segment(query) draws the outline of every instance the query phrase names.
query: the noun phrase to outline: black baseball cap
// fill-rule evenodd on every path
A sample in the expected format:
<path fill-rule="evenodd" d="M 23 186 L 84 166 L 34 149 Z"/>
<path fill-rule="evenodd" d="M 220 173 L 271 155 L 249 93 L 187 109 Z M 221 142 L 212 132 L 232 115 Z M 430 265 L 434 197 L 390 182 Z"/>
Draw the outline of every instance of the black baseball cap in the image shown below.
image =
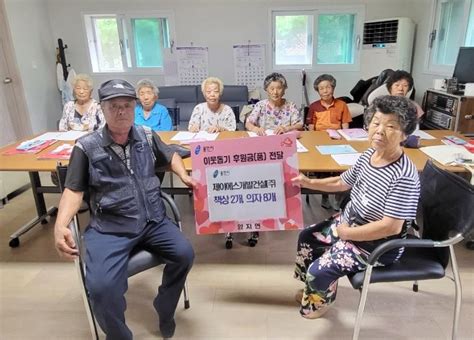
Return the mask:
<path fill-rule="evenodd" d="M 135 88 L 128 82 L 124 80 L 120 79 L 112 79 L 101 84 L 101 85 L 98 91 L 99 101 L 103 101 L 111 99 L 118 97 L 130 97 L 136 99 L 136 95 Z"/>

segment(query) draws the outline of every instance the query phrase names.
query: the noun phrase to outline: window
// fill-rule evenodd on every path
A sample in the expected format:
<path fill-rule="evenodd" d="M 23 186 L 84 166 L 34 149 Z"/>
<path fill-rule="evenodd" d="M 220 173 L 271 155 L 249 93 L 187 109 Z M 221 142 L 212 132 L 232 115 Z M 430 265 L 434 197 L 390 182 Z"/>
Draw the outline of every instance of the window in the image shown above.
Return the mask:
<path fill-rule="evenodd" d="M 430 35 L 429 70 L 436 73 L 451 75 L 455 64 L 458 52 L 460 46 L 474 46 L 474 0 L 439 0 L 436 2 L 435 15 L 433 29 Z"/>
<path fill-rule="evenodd" d="M 105 15 L 84 15 L 91 63 L 93 72 L 115 72 L 154 73 L 161 73 L 163 68 L 163 59 L 164 49 L 170 47 L 171 42 L 170 27 L 171 21 L 169 13 L 151 13 L 153 14 L 139 15 L 109 14 Z"/>
<path fill-rule="evenodd" d="M 359 6 L 350 8 L 344 7 L 311 9 L 298 11 L 278 10 L 272 11 L 273 69 L 295 69 L 306 68 L 317 69 L 321 71 L 326 70 L 346 71 L 359 69 L 358 60 L 360 37 L 363 27 L 363 7 Z"/>

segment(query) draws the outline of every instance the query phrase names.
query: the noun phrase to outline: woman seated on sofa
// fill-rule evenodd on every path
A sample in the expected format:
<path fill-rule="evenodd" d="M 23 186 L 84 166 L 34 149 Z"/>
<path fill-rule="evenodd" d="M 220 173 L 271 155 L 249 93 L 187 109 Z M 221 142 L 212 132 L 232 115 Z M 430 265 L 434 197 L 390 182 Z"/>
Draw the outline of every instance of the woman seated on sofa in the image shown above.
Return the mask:
<path fill-rule="evenodd" d="M 351 189 L 350 198 L 341 215 L 304 229 L 299 235 L 296 262 L 295 277 L 305 283 L 305 288 L 296 294 L 295 298 L 300 304 L 300 313 L 304 318 L 313 319 L 321 317 L 335 301 L 338 279 L 349 274 L 361 271 L 366 268 L 368 258 L 373 250 L 388 239 L 405 238 L 408 224 L 416 218 L 417 207 L 420 190 L 418 174 L 415 166 L 405 153 L 401 144 L 415 129 L 417 122 L 416 109 L 409 99 L 403 97 L 386 95 L 375 99 L 368 110 L 369 141 L 370 147 L 360 156 L 355 165 L 339 176 L 321 179 L 310 179 L 302 174 L 292 179 L 292 182 L 306 188 L 330 192 L 345 191 Z M 398 248 L 385 253 L 379 260 L 377 266 L 389 265 L 398 260 L 403 252 L 404 248 Z"/>
<path fill-rule="evenodd" d="M 155 84 L 150 79 L 142 79 L 137 83 L 136 90 L 137 96 L 139 100 L 135 108 L 135 124 L 149 127 L 154 131 L 172 131 L 172 120 L 166 107 L 157 102 L 159 91 Z"/>
<path fill-rule="evenodd" d="M 303 120 L 299 111 L 294 103 L 287 101 L 284 97 L 287 86 L 287 82 L 284 76 L 279 73 L 272 73 L 264 79 L 264 90 L 267 92 L 268 98 L 260 101 L 256 104 L 253 110 L 247 118 L 245 126 L 247 130 L 254 132 L 261 136 L 265 135 L 265 130 L 273 130 L 275 134 L 280 134 L 294 130 L 301 130 L 303 126 Z"/>
<path fill-rule="evenodd" d="M 222 103 L 220 101 L 224 88 L 224 86 L 221 80 L 215 77 L 209 77 L 202 82 L 201 89 L 206 102 L 198 104 L 194 108 L 189 122 L 188 129 L 191 132 L 206 131 L 210 133 L 215 133 L 225 131 L 235 131 L 236 127 L 236 122 L 234 112 L 229 106 Z"/>
<path fill-rule="evenodd" d="M 64 106 L 62 116 L 59 122 L 59 131 L 67 131 L 71 130 L 82 131 L 88 131 L 90 132 L 102 127 L 105 125 L 105 120 L 100 105 L 96 100 L 92 98 L 93 82 L 89 75 L 83 74 L 77 74 L 72 83 L 73 87 L 73 93 L 75 100 L 67 102 Z"/>

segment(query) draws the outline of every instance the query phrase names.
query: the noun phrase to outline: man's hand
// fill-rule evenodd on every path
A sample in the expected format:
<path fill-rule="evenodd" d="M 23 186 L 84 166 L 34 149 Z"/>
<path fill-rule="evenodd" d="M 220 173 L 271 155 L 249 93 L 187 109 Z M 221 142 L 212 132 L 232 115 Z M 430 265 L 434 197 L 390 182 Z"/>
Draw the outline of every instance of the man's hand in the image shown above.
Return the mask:
<path fill-rule="evenodd" d="M 195 189 L 197 189 L 197 183 L 192 177 L 187 174 L 180 176 L 182 182 L 189 187 Z"/>
<path fill-rule="evenodd" d="M 70 229 L 66 227 L 55 227 L 54 233 L 55 239 L 55 246 L 60 256 L 65 258 L 74 260 L 78 255 L 79 253 L 77 249 Z"/>

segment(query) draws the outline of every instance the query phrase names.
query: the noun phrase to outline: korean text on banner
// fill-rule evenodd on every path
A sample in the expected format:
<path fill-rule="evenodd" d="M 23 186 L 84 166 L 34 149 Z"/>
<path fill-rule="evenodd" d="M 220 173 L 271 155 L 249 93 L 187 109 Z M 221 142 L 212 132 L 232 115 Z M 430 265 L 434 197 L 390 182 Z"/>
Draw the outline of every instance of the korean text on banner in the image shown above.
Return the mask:
<path fill-rule="evenodd" d="M 192 176 L 199 184 L 194 193 L 194 201 L 196 228 L 197 234 L 206 234 L 234 232 L 285 230 L 299 229 L 303 227 L 300 188 L 291 184 L 291 178 L 298 175 L 298 162 L 296 150 L 296 140 L 295 135 L 282 135 L 245 139 L 245 148 L 243 148 L 242 139 L 223 140 L 191 143 L 191 154 L 193 167 Z"/>

